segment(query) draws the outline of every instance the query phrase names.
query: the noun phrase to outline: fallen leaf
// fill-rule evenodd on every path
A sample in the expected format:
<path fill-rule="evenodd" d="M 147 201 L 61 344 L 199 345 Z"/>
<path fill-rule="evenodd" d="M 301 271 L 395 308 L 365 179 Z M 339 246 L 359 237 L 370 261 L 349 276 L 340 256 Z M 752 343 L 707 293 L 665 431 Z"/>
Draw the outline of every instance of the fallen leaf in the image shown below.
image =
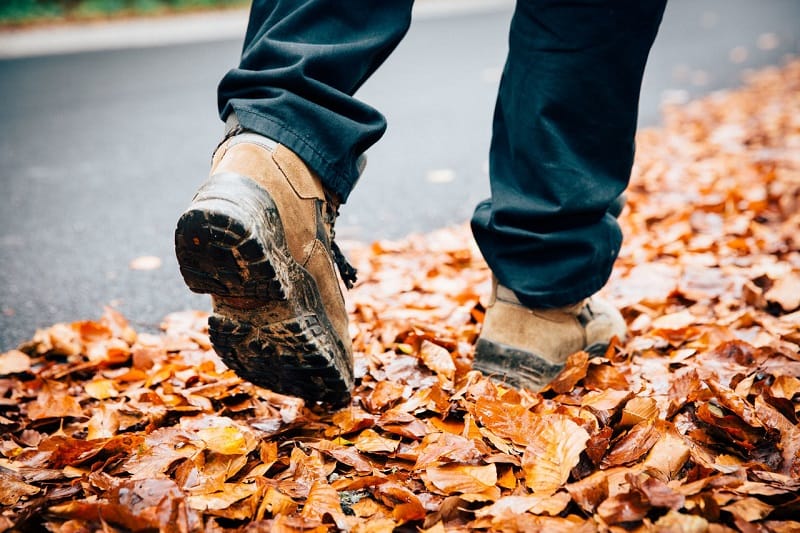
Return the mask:
<path fill-rule="evenodd" d="M 450 353 L 445 348 L 427 340 L 423 340 L 420 346 L 419 354 L 424 364 L 438 375 L 442 379 L 446 381 L 451 381 L 454 379 L 456 368 Z"/>
<path fill-rule="evenodd" d="M 458 493 L 480 493 L 494 486 L 497 482 L 497 472 L 496 465 L 491 464 L 483 466 L 455 465 L 434 466 L 426 468 L 423 477 L 429 489 L 438 491 L 447 495 Z"/>
<path fill-rule="evenodd" d="M 383 437 L 375 431 L 371 429 L 366 429 L 360 433 L 358 437 L 354 441 L 355 447 L 360 451 L 368 453 L 392 453 L 396 451 L 401 441 L 399 441 Z"/>
<path fill-rule="evenodd" d="M 638 423 L 629 430 L 618 440 L 613 444 L 611 449 L 604 458 L 601 463 L 603 467 L 617 466 L 632 462 L 637 460 L 646 454 L 655 444 L 660 438 L 660 433 L 655 423 L 652 420 Z"/>
<path fill-rule="evenodd" d="M 31 367 L 31 360 L 28 355 L 18 350 L 10 350 L 10 351 L 0 354 L 0 376 L 5 376 L 13 374 L 21 373 L 30 371 Z"/>
<path fill-rule="evenodd" d="M 548 496 L 556 492 L 568 479 L 571 471 L 577 464 L 590 435 L 581 427 L 565 415 L 545 415 L 538 420 L 535 426 L 531 440 L 523 455 L 522 462 L 526 485 L 534 491 L 537 495 Z"/>

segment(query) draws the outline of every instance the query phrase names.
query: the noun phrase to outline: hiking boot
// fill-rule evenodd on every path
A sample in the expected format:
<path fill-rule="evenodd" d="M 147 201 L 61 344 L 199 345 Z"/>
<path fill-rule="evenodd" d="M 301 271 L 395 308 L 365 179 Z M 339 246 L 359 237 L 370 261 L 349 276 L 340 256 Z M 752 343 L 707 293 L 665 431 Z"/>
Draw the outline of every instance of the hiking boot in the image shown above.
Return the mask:
<path fill-rule="evenodd" d="M 194 292 L 212 294 L 213 314 L 209 319 L 209 338 L 222 360 L 243 379 L 272 390 L 338 406 L 349 401 L 354 381 L 351 343 L 342 291 L 335 272 L 335 263 L 349 288 L 355 280 L 355 274 L 333 242 L 333 224 L 338 208 L 327 195 L 320 181 L 298 156 L 279 143 L 237 127 L 214 154 L 210 175 L 179 220 L 175 233 L 176 254 L 185 283 Z"/>
<path fill-rule="evenodd" d="M 570 306 L 552 309 L 531 309 L 522 305 L 511 290 L 498 284 L 495 279 L 491 300 L 486 312 L 482 330 L 476 345 L 474 368 L 492 378 L 519 388 L 523 387 L 535 391 L 540 390 L 561 372 L 569 355 L 583 349 L 596 357 L 604 354 L 612 337 L 623 339 L 626 333 L 626 325 L 620 313 L 613 305 L 595 296 Z"/>

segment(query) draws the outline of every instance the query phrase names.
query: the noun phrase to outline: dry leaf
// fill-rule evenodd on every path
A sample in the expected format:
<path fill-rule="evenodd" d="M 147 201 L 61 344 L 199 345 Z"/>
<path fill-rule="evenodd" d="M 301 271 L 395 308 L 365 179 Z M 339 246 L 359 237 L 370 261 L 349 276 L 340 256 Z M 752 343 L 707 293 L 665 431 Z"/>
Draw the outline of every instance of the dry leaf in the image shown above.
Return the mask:
<path fill-rule="evenodd" d="M 451 381 L 454 379 L 456 368 L 450 353 L 444 348 L 427 340 L 423 340 L 419 350 L 420 357 L 425 365 L 446 381 Z"/>
<path fill-rule="evenodd" d="M 526 485 L 538 495 L 547 496 L 552 494 L 566 482 L 572 469 L 576 466 L 589 438 L 589 433 L 569 418 L 563 415 L 545 415 L 537 421 L 530 443 L 525 450 L 522 461 Z"/>
<path fill-rule="evenodd" d="M 10 350 L 10 351 L 0 354 L 0 376 L 4 376 L 19 373 L 28 372 L 31 368 L 31 360 L 28 355 L 18 350 Z"/>
<path fill-rule="evenodd" d="M 429 490 L 435 490 L 448 495 L 456 493 L 480 493 L 494 486 L 497 482 L 497 472 L 496 465 L 491 464 L 483 466 L 455 465 L 435 466 L 426 468 L 424 478 Z"/>

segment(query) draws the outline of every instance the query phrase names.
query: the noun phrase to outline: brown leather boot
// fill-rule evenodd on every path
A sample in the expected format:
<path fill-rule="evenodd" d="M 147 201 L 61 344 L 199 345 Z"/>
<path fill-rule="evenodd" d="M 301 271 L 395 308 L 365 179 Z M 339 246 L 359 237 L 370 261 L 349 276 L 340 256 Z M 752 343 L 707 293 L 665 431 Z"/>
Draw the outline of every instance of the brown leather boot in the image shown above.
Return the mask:
<path fill-rule="evenodd" d="M 609 303 L 595 296 L 573 305 L 554 309 L 531 309 L 522 305 L 511 290 L 498 284 L 495 279 L 490 304 L 486 312 L 483 328 L 476 346 L 474 368 L 492 378 L 503 381 L 513 386 L 538 391 L 550 382 L 562 370 L 569 355 L 583 349 L 593 355 L 603 355 L 612 337 L 623 339 L 626 333 L 626 325 L 619 311 Z"/>
<path fill-rule="evenodd" d="M 239 130 L 216 150 L 209 179 L 201 186 L 188 209 L 180 216 L 175 234 L 176 253 L 185 282 L 193 292 L 212 294 L 214 313 L 209 319 L 209 333 L 213 346 L 224 362 L 241 377 L 268 389 L 340 406 L 349 400 L 354 381 L 351 343 L 345 306 L 334 263 L 340 264 L 340 271 L 349 287 L 355 280 L 355 272 L 344 260 L 333 241 L 333 224 L 337 210 L 312 171 L 290 150 L 264 137 Z"/>

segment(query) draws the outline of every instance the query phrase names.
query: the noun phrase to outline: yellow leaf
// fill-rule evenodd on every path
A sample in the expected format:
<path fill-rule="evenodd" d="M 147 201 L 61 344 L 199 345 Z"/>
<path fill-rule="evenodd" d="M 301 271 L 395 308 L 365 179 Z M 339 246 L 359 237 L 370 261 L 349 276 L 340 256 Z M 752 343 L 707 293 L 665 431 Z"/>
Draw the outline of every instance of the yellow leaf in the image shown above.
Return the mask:
<path fill-rule="evenodd" d="M 89 397 L 99 400 L 104 400 L 110 398 L 114 398 L 119 395 L 113 381 L 108 379 L 99 379 L 88 382 L 84 385 L 84 389 Z"/>
<path fill-rule="evenodd" d="M 197 433 L 197 436 L 205 445 L 210 450 L 225 455 L 243 454 L 248 452 L 247 442 L 244 436 L 238 428 L 234 427 L 213 427 L 200 429 Z"/>

